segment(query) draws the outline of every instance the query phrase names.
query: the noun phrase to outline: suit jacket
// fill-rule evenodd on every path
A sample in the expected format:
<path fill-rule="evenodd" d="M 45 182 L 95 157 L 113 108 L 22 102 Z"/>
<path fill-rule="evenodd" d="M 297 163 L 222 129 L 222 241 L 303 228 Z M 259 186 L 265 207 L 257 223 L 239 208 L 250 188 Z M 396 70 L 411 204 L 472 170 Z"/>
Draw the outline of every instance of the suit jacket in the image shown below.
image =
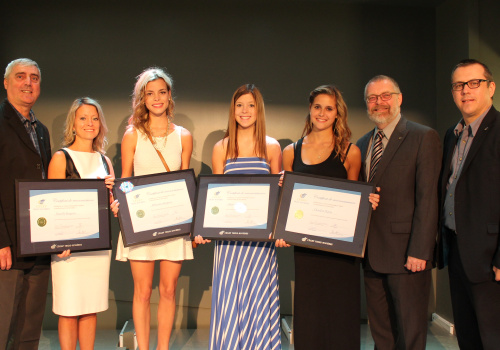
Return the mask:
<path fill-rule="evenodd" d="M 24 126 L 17 115 L 15 110 L 6 99 L 0 106 L 0 165 L 2 169 L 0 173 L 0 248 L 11 246 L 13 269 L 24 269 L 32 267 L 36 261 L 35 257 L 22 258 L 18 257 L 17 244 L 17 224 L 15 186 L 15 179 L 42 179 L 42 165 L 47 173 L 51 155 L 50 139 L 48 129 L 38 120 L 36 130 L 41 156 L 37 152 Z"/>
<path fill-rule="evenodd" d="M 477 283 L 493 279 L 492 265 L 500 268 L 500 238 L 499 234 L 500 214 L 500 113 L 492 106 L 484 118 L 473 140 L 456 185 L 455 196 L 455 209 L 457 242 L 461 260 L 466 274 L 470 282 Z M 442 207 L 451 170 L 451 161 L 457 139 L 454 133 L 455 125 L 447 131 L 445 136 L 442 169 L 440 180 L 440 207 Z M 448 238 L 445 234 L 441 234 L 439 267 L 447 266 Z"/>
<path fill-rule="evenodd" d="M 436 241 L 438 224 L 438 203 L 437 190 L 440 167 L 441 149 L 439 136 L 435 130 L 407 120 L 401 117 L 384 151 L 372 183 L 380 188 L 380 202 L 378 207 L 372 214 L 369 229 L 366 250 L 367 258 L 372 269 L 377 272 L 391 274 L 408 273 L 404 266 L 408 256 L 427 260 L 426 270 L 432 268 L 431 262 L 433 258 Z M 360 181 L 367 181 L 366 166 L 366 157 L 374 129 L 361 138 L 357 143 L 362 155 L 362 165 L 360 175 Z"/>

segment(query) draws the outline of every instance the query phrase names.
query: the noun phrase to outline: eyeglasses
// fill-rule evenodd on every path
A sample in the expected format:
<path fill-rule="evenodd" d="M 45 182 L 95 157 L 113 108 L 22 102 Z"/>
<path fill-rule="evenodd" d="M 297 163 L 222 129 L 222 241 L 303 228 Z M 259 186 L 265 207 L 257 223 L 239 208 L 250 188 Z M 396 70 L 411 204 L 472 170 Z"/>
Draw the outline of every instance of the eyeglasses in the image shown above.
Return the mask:
<path fill-rule="evenodd" d="M 371 95 L 366 98 L 366 101 L 369 103 L 377 103 L 379 96 L 382 101 L 387 101 L 391 100 L 392 96 L 392 95 L 399 94 L 401 93 L 390 92 L 392 93 L 383 93 L 379 95 Z"/>
<path fill-rule="evenodd" d="M 471 89 L 476 89 L 480 87 L 481 82 L 490 82 L 489 80 L 481 79 L 474 79 L 466 82 L 461 82 L 453 83 L 451 86 L 452 90 L 455 91 L 461 91 L 463 90 L 465 85 L 466 85 Z"/>

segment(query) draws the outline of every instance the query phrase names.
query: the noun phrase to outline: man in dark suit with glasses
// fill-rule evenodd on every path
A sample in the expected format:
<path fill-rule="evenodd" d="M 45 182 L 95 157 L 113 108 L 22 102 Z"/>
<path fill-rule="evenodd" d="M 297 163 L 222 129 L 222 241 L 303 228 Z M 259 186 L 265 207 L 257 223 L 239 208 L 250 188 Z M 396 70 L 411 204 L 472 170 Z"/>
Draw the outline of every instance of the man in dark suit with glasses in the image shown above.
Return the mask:
<path fill-rule="evenodd" d="M 369 81 L 365 89 L 365 98 L 369 119 L 377 126 L 356 142 L 362 153 L 362 163 L 360 179 L 380 187 L 380 202 L 377 210 L 372 213 L 363 264 L 368 318 L 376 349 L 398 349 L 425 350 L 426 343 L 432 263 L 438 228 L 438 204 L 437 191 L 441 154 L 440 140 L 436 130 L 407 120 L 401 115 L 402 93 L 396 81 L 388 76 L 376 76 Z"/>
<path fill-rule="evenodd" d="M 492 73 L 486 65 L 476 60 L 468 59 L 462 61 L 455 66 L 452 72 L 451 92 L 455 103 L 462 115 L 462 119 L 448 130 L 445 137 L 442 169 L 440 179 L 441 232 L 440 243 L 440 267 L 448 266 L 453 313 L 458 342 L 461 349 L 500 349 L 500 237 L 499 233 L 500 217 L 500 114 L 493 106 L 493 97 L 495 89 Z"/>

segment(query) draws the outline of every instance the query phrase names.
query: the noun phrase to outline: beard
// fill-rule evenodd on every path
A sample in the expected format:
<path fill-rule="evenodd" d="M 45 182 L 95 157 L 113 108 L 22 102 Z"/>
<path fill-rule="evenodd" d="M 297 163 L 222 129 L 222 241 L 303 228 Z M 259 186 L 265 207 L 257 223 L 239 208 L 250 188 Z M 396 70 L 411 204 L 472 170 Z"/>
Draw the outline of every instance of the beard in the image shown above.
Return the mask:
<path fill-rule="evenodd" d="M 400 109 L 399 108 L 395 109 L 393 109 L 389 107 L 389 109 L 386 113 L 380 114 L 376 112 L 371 112 L 369 109 L 367 112 L 369 119 L 378 125 L 381 124 L 388 124 L 394 120 L 400 113 Z"/>

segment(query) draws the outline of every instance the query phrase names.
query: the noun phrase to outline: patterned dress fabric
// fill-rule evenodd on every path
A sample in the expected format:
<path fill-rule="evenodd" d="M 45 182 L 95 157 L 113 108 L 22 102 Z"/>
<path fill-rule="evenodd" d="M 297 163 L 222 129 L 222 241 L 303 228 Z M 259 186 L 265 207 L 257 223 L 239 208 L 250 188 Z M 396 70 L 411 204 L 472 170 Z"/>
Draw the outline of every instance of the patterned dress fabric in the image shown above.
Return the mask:
<path fill-rule="evenodd" d="M 193 259 L 192 245 L 189 235 L 176 237 L 128 247 L 124 247 L 123 240 L 120 232 L 117 249 L 116 260 L 122 261 L 133 260 L 151 261 L 154 260 L 164 260 L 177 261 Z M 136 129 L 138 135 L 134 160 L 134 175 L 137 176 L 167 172 L 153 145 L 146 135 Z M 181 166 L 181 158 L 182 150 L 181 137 L 182 127 L 176 125 L 174 131 L 169 134 L 167 138 L 163 137 L 154 137 L 157 146 L 171 171 L 179 170 Z"/>
<path fill-rule="evenodd" d="M 108 309 L 108 297 L 111 250 L 102 251 L 82 252 L 76 252 L 65 258 L 59 258 L 56 254 L 52 255 L 51 269 L 52 277 L 53 311 L 55 314 L 68 317 L 100 312 Z M 104 178 L 107 174 L 100 153 L 78 152 L 65 148 L 72 160 L 81 178 L 86 179 Z"/>
<path fill-rule="evenodd" d="M 220 240 L 215 243 L 213 275 L 211 319 L 209 349 L 253 350 L 266 349 L 281 349 L 280 328 L 280 311 L 279 298 L 278 267 L 274 242 L 258 242 L 224 241 Z M 270 168 L 265 159 L 254 157 L 227 160 L 224 174 L 270 174 Z"/>

